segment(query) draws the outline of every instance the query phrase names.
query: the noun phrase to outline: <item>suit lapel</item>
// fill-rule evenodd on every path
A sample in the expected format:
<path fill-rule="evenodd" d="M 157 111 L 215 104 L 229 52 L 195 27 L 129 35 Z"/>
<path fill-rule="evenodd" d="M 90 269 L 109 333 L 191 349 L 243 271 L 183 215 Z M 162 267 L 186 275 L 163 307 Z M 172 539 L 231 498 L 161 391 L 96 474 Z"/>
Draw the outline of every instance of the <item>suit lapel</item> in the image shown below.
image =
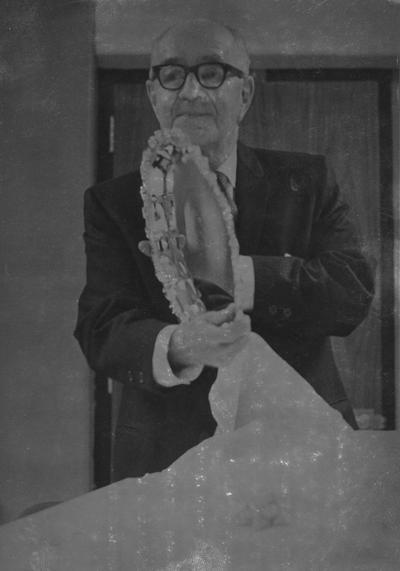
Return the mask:
<path fill-rule="evenodd" d="M 236 183 L 235 198 L 239 213 L 236 227 L 237 235 L 240 246 L 240 253 L 244 255 L 248 255 L 256 252 L 264 225 L 267 204 L 271 191 L 271 184 L 267 177 L 263 167 L 257 157 L 255 151 L 239 143 L 238 148 L 237 177 Z"/>

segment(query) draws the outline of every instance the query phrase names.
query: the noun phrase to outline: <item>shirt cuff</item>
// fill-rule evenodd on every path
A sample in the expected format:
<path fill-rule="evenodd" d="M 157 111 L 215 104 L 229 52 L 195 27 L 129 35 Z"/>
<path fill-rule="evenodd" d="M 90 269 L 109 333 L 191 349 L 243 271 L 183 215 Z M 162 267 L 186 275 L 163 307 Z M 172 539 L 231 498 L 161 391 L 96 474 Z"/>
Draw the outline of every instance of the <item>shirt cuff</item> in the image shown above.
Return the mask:
<path fill-rule="evenodd" d="M 251 256 L 244 256 L 240 255 L 239 258 L 237 268 L 238 285 L 237 294 L 237 302 L 243 311 L 251 311 L 254 306 L 255 278 L 254 266 Z"/>
<path fill-rule="evenodd" d="M 173 333 L 178 326 L 176 325 L 171 325 L 163 328 L 159 333 L 156 339 L 153 354 L 152 364 L 153 368 L 153 376 L 156 382 L 161 385 L 166 387 L 170 387 L 182 384 L 188 384 L 199 376 L 203 369 L 202 365 L 186 367 L 180 371 L 178 375 L 174 374 L 168 360 L 168 351 L 170 339 Z"/>

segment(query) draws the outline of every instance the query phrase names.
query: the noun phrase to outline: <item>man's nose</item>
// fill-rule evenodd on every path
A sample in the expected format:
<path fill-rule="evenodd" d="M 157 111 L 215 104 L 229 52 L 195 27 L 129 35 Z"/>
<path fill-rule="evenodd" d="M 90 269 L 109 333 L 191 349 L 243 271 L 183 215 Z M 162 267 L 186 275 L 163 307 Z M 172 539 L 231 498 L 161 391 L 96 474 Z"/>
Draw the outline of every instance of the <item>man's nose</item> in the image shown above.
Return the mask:
<path fill-rule="evenodd" d="M 187 76 L 183 85 L 179 92 L 179 97 L 187 99 L 194 99 L 200 97 L 204 95 L 204 91 L 193 72 L 189 72 Z"/>

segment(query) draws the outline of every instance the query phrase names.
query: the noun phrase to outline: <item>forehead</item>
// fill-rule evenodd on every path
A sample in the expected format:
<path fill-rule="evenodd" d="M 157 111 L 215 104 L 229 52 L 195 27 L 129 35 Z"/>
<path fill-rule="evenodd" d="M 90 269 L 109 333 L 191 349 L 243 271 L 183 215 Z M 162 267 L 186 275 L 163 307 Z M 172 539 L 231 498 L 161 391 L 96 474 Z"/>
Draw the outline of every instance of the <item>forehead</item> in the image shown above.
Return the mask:
<path fill-rule="evenodd" d="M 221 61 L 246 70 L 246 55 L 242 47 L 235 40 L 230 31 L 221 26 L 211 23 L 206 24 L 202 23 L 194 23 L 177 27 L 171 28 L 161 38 L 156 45 L 152 54 L 152 65 L 157 65 L 166 62 L 173 62 L 191 65 L 205 61 Z"/>

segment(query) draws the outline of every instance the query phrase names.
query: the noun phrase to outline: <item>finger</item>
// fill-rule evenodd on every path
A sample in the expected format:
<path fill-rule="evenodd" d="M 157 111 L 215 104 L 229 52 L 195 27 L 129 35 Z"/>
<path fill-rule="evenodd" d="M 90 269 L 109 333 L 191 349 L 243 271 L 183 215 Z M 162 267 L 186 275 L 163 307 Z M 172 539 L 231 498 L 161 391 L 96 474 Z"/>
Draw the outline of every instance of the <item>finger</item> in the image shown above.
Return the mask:
<path fill-rule="evenodd" d="M 238 338 L 248 333 L 248 330 L 244 324 L 231 322 L 227 324 L 227 327 L 206 323 L 193 328 L 190 332 L 190 342 L 198 345 L 202 345 L 206 348 L 218 347 L 218 345 L 232 343 Z"/>
<path fill-rule="evenodd" d="M 149 241 L 145 240 L 138 242 L 138 247 L 141 253 L 145 255 L 146 256 L 151 257 L 151 246 Z"/>
<path fill-rule="evenodd" d="M 247 335 L 250 331 L 250 319 L 240 319 L 229 322 L 230 323 L 225 323 L 220 326 L 209 325 L 208 339 L 214 342 L 218 342 L 224 344 L 232 342 L 241 337 Z"/>
<path fill-rule="evenodd" d="M 228 323 L 224 323 L 219 329 L 225 330 L 229 330 L 238 336 L 242 335 L 249 332 L 251 328 L 250 325 L 250 320 L 248 316 L 243 316 Z"/>
<path fill-rule="evenodd" d="M 189 331 L 187 329 L 187 335 L 191 343 L 204 344 L 209 347 L 223 343 L 226 344 L 234 341 L 238 338 L 249 333 L 250 331 L 250 320 L 248 316 L 241 315 L 238 319 L 225 322 L 220 325 L 216 325 L 208 320 L 205 321 L 200 319 L 191 322 Z M 209 315 L 209 319 L 213 319 L 215 317 Z M 216 312 L 208 312 L 208 314 L 213 313 L 218 313 Z"/>
<path fill-rule="evenodd" d="M 215 311 L 209 311 L 203 314 L 202 318 L 209 323 L 216 325 L 221 325 L 224 323 L 231 321 L 235 318 L 236 312 L 236 308 L 235 304 L 231 303 L 225 308 L 221 310 Z"/>
<path fill-rule="evenodd" d="M 238 338 L 231 342 L 221 343 L 217 344 L 213 343 L 209 343 L 207 347 L 204 346 L 197 348 L 198 354 L 203 361 L 211 360 L 214 362 L 209 364 L 214 364 L 214 366 L 222 366 L 221 363 L 226 364 L 226 362 L 233 359 L 248 343 L 249 339 L 249 335 L 245 335 L 239 338 Z"/>

